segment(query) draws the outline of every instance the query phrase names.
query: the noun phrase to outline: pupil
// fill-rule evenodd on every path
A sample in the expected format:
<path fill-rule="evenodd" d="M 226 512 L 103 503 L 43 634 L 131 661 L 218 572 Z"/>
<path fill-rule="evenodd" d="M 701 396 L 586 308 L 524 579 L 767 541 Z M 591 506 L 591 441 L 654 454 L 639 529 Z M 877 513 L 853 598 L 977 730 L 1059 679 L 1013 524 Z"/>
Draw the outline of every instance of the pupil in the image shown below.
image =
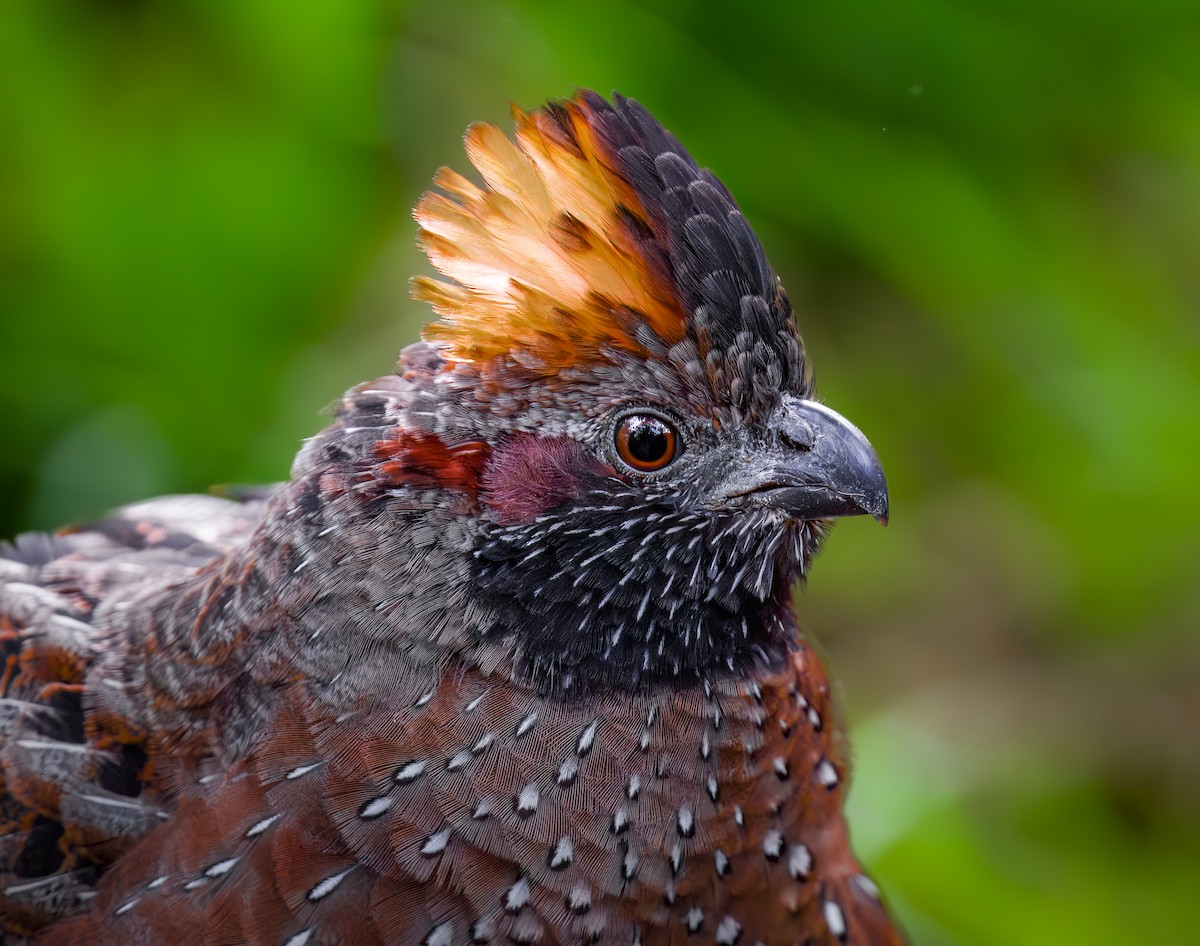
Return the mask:
<path fill-rule="evenodd" d="M 644 463 L 654 462 L 662 458 L 666 451 L 667 447 L 666 437 L 659 424 L 652 421 L 644 421 L 636 424 L 630 433 L 628 442 L 630 451 L 633 457 Z"/>

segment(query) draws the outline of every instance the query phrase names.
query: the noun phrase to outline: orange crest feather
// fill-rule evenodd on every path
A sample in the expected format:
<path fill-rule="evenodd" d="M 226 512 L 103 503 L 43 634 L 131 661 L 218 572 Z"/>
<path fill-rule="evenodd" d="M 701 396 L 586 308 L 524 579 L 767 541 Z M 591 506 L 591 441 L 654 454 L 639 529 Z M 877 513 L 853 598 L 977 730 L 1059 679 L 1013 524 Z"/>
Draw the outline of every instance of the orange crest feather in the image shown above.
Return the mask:
<path fill-rule="evenodd" d="M 413 297 L 431 303 L 441 320 L 428 326 L 425 334 L 451 361 L 482 362 L 506 356 L 548 373 L 599 357 L 602 347 L 642 351 L 634 333 L 642 321 L 667 343 L 678 342 L 686 332 L 685 318 L 663 256 L 651 234 L 650 223 L 631 186 L 619 175 L 589 119 L 587 103 L 579 98 L 528 113 L 515 108 L 516 142 L 492 124 L 473 124 L 466 136 L 466 151 L 485 182 L 481 188 L 446 167 L 434 179 L 444 193 L 428 192 L 413 211 L 420 228 L 419 243 L 436 269 L 451 282 L 427 278 L 413 280 Z"/>

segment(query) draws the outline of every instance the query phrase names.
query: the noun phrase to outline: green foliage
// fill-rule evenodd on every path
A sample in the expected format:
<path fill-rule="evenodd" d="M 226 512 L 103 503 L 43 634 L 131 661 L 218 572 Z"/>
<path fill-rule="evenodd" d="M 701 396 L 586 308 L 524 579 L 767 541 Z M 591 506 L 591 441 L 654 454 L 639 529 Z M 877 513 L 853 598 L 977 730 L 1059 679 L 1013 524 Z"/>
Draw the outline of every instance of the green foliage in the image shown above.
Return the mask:
<path fill-rule="evenodd" d="M 441 162 L 465 169 L 458 136 L 476 118 L 505 123 L 508 98 L 527 106 L 585 85 L 643 100 L 737 195 L 790 289 L 828 401 L 861 424 L 878 447 L 892 480 L 893 526 L 883 533 L 862 521 L 840 525 L 799 605 L 844 681 L 859 770 L 851 804 L 858 845 L 915 937 L 927 946 L 1184 942 L 1200 850 L 1200 708 L 1197 704 L 1200 385 L 1200 8 L 1191 0 L 1030 0 L 724 4 L 708 2 L 571 4 L 80 0 L 33 0 L 8 6 L 0 36 L 0 469 L 2 532 L 52 527 L 152 493 L 282 478 L 299 440 L 320 425 L 319 410 L 355 381 L 384 372 L 427 314 L 406 299 L 405 277 L 423 269 L 406 212 Z"/>

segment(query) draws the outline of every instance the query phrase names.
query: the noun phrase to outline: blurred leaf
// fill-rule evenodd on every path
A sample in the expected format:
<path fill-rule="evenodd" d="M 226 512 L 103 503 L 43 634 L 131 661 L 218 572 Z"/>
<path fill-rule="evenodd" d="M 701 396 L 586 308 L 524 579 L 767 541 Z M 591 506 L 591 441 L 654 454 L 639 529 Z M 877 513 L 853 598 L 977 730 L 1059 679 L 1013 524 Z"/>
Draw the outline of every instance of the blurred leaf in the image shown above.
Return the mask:
<path fill-rule="evenodd" d="M 1200 490 L 1195 489 L 1200 397 L 1200 10 L 1193 0 L 1028 0 L 730 4 L 617 0 L 600 7 L 497 0 L 441 5 L 356 0 L 306 5 L 260 0 L 32 0 L 9 5 L 0 37 L 0 473 L 3 532 L 75 521 L 140 494 L 283 477 L 299 440 L 322 423 L 318 411 L 354 382 L 386 370 L 425 314 L 407 300 L 406 276 L 422 270 L 406 211 L 442 163 L 466 169 L 459 138 L 470 120 L 506 122 L 509 98 L 527 107 L 583 85 L 637 96 L 732 188 L 788 285 L 826 397 L 872 436 L 889 471 L 894 519 L 886 533 L 866 521 L 839 524 L 798 606 L 841 677 L 858 759 L 851 824 L 864 857 L 921 944 L 1187 942 L 1199 836 Z"/>

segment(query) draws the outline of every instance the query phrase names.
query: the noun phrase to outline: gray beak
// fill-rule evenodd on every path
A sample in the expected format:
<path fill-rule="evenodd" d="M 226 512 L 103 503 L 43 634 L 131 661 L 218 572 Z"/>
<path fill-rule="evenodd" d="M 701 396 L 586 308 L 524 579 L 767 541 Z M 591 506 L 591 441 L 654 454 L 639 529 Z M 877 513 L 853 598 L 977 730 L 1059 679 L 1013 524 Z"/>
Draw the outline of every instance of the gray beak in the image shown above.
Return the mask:
<path fill-rule="evenodd" d="M 759 453 L 721 489 L 724 504 L 770 506 L 787 513 L 792 518 L 805 520 L 869 514 L 886 526 L 889 510 L 887 484 L 878 456 L 861 431 L 846 418 L 816 401 L 794 399 L 785 401 L 770 422 L 773 443 L 770 450 Z"/>

